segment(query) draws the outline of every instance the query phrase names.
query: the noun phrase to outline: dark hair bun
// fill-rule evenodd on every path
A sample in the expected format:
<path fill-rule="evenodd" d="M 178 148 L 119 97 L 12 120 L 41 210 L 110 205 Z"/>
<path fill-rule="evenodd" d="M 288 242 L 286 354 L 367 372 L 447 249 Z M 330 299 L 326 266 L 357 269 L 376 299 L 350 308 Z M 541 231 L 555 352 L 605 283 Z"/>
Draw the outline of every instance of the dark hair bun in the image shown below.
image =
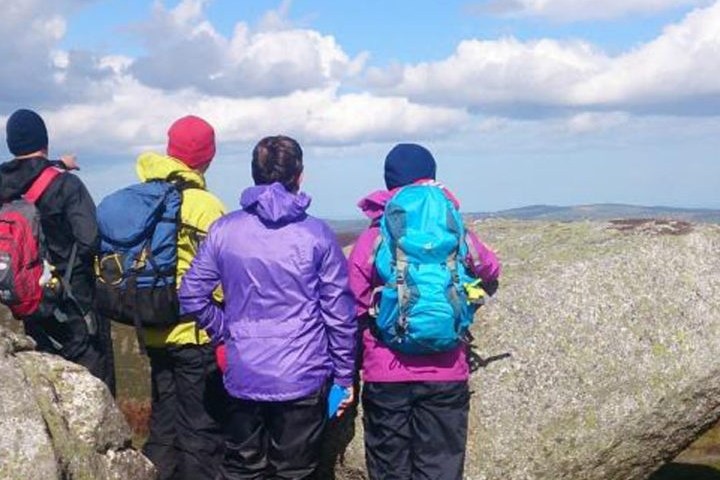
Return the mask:
<path fill-rule="evenodd" d="M 296 192 L 299 188 L 299 179 L 303 170 L 302 157 L 302 149 L 296 140 L 286 136 L 278 135 L 263 138 L 253 149 L 252 160 L 252 176 L 256 185 L 268 184 L 279 182 L 290 192 Z"/>

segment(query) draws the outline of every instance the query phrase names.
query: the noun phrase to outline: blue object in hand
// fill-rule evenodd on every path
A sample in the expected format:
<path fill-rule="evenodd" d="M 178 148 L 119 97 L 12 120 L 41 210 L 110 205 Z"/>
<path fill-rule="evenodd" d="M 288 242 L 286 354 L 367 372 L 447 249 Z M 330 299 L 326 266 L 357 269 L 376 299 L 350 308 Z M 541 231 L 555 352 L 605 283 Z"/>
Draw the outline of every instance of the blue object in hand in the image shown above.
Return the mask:
<path fill-rule="evenodd" d="M 350 395 L 349 389 L 336 384 L 333 384 L 329 391 L 328 398 L 328 417 L 332 418 L 336 415 L 341 402 Z"/>

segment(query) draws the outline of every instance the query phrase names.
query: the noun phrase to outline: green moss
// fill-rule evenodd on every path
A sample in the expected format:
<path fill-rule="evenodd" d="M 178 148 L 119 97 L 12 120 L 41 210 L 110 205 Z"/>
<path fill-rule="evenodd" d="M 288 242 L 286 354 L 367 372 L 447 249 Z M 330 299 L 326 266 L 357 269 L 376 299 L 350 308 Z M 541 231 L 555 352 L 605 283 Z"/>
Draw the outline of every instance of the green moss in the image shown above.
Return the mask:
<path fill-rule="evenodd" d="M 90 447 L 72 435 L 62 414 L 53 402 L 56 396 L 54 387 L 60 380 L 60 370 L 56 369 L 39 370 L 39 364 L 26 360 L 21 362 L 23 371 L 28 381 L 33 388 L 35 396 L 48 429 L 52 444 L 62 471 L 67 473 L 67 477 L 76 480 L 96 480 L 98 468 L 96 454 Z"/>

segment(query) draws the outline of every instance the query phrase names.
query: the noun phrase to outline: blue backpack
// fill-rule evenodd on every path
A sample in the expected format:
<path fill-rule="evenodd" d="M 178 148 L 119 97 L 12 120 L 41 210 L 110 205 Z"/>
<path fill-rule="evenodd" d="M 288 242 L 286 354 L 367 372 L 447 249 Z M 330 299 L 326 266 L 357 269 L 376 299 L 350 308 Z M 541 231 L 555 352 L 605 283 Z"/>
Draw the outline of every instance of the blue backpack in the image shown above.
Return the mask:
<path fill-rule="evenodd" d="M 381 282 L 379 303 L 376 307 L 375 332 L 386 345 L 403 353 L 412 354 L 430 354 L 453 349 L 463 340 L 472 322 L 476 306 L 468 301 L 465 285 L 474 281 L 464 264 L 468 251 L 465 239 L 465 229 L 459 212 L 437 184 L 416 184 L 401 188 L 388 203 L 380 223 L 380 242 L 375 252 L 375 266 Z"/>
<path fill-rule="evenodd" d="M 167 327 L 179 323 L 179 307 L 176 282 L 178 229 L 180 220 L 181 191 L 171 182 L 155 180 L 126 187 L 109 195 L 100 202 L 97 209 L 98 226 L 101 239 L 100 249 L 96 264 L 96 299 L 98 310 L 105 316 L 121 323 L 142 327 Z"/>

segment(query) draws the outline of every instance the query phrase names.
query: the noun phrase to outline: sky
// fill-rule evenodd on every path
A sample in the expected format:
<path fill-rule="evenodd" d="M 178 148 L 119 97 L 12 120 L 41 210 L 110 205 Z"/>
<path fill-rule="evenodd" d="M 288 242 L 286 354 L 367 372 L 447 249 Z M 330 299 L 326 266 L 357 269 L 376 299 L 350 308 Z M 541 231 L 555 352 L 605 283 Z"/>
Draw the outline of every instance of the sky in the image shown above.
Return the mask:
<path fill-rule="evenodd" d="M 459 196 L 464 211 L 492 211 L 534 204 L 572 205 L 604 202 L 720 209 L 720 0 L 409 0 L 340 2 L 328 0 L 180 0 L 0 0 L 0 121 L 2 125 L 17 107 L 38 110 L 48 124 L 51 157 L 74 152 L 82 168 L 79 173 L 98 202 L 111 191 L 136 181 L 134 159 L 145 150 L 164 151 L 168 128 L 175 119 L 191 113 L 207 119 L 216 130 L 218 152 L 208 174 L 209 187 L 232 209 L 242 190 L 251 185 L 250 162 L 253 145 L 266 135 L 284 134 L 296 138 L 304 149 L 305 177 L 303 189 L 313 197 L 312 213 L 329 219 L 358 218 L 357 201 L 369 192 L 383 188 L 383 158 L 396 142 L 417 142 L 429 148 L 438 162 L 438 178 Z"/>

